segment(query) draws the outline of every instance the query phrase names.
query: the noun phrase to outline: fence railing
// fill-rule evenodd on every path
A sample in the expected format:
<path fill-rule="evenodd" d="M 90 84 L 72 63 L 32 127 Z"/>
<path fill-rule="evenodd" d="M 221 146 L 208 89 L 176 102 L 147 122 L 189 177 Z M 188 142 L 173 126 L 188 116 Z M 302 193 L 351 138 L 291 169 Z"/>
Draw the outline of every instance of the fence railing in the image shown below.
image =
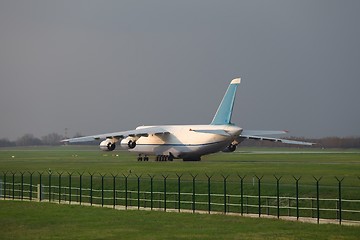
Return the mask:
<path fill-rule="evenodd" d="M 353 221 L 360 221 L 360 196 L 358 187 L 348 186 L 342 186 L 343 179 L 336 178 L 337 184 L 333 186 L 320 185 L 321 178 L 314 178 L 314 185 L 308 184 L 300 184 L 300 178 L 293 177 L 293 183 L 281 183 L 281 177 L 274 176 L 273 183 L 263 182 L 263 177 L 256 176 L 252 177 L 239 176 L 237 181 L 229 180 L 229 176 L 222 176 L 215 181 L 212 176 L 206 175 L 206 179 L 198 179 L 196 174 L 186 179 L 181 175 L 171 179 L 167 174 L 156 177 L 152 175 L 145 176 L 137 175 L 110 175 L 75 173 L 50 173 L 45 174 L 41 172 L 3 172 L 0 181 L 0 198 L 7 199 L 15 199 L 35 201 L 44 201 L 64 203 L 72 203 L 118 207 L 142 209 L 146 208 L 166 211 L 171 209 L 178 211 L 206 212 L 236 213 L 242 215 L 248 214 L 265 215 L 271 215 L 279 218 L 285 216 L 300 218 L 315 218 L 318 223 L 323 219 L 335 219 L 340 225 L 344 220 Z"/>

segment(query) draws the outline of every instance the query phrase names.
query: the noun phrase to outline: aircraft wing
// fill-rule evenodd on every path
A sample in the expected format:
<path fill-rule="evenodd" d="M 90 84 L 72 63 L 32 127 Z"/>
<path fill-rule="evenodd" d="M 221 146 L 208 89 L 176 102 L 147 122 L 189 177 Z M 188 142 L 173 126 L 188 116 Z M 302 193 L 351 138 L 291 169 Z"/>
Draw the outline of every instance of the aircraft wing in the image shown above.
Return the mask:
<path fill-rule="evenodd" d="M 241 134 L 238 138 L 238 142 L 240 142 L 245 139 L 258 140 L 262 140 L 266 141 L 277 142 L 289 144 L 302 145 L 311 146 L 315 144 L 316 143 L 314 143 L 299 141 L 284 139 L 275 138 L 259 136 L 252 135 L 248 135 Z"/>
<path fill-rule="evenodd" d="M 152 134 L 157 135 L 162 135 L 169 134 L 169 132 L 159 127 L 147 127 L 149 128 L 144 128 L 126 131 L 109 133 L 104 134 L 94 135 L 82 137 L 66 139 L 61 141 L 62 142 L 74 143 L 77 142 L 87 142 L 96 140 L 107 139 L 114 139 L 112 138 L 119 139 L 123 139 L 127 137 L 147 137 Z"/>

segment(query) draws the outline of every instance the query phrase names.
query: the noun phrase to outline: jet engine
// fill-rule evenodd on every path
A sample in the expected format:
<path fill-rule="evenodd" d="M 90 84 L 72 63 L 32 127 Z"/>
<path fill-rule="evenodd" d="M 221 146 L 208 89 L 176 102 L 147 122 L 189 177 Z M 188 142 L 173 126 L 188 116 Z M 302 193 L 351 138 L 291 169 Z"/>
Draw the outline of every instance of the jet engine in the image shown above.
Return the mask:
<path fill-rule="evenodd" d="M 100 149 L 104 151 L 113 151 L 115 149 L 116 145 L 116 141 L 115 141 L 111 139 L 107 139 L 103 141 L 100 144 Z"/>
<path fill-rule="evenodd" d="M 231 144 L 228 146 L 223 150 L 221 151 L 224 152 L 234 152 L 236 150 L 236 146 L 237 145 Z"/>
<path fill-rule="evenodd" d="M 121 148 L 126 149 L 132 149 L 136 147 L 136 141 L 137 140 L 133 139 L 125 138 L 127 139 L 123 139 L 120 144 Z"/>

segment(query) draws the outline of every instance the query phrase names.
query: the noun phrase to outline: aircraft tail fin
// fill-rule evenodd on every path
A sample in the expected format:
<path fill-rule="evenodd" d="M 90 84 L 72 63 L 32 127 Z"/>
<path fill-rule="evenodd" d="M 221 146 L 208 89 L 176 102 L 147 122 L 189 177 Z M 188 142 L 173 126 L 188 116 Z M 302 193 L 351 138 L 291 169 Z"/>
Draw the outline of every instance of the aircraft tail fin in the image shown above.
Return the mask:
<path fill-rule="evenodd" d="M 237 78 L 232 80 L 221 102 L 213 119 L 211 123 L 211 125 L 222 125 L 231 124 L 231 120 L 234 103 L 237 87 L 240 83 L 241 82 L 241 78 Z"/>

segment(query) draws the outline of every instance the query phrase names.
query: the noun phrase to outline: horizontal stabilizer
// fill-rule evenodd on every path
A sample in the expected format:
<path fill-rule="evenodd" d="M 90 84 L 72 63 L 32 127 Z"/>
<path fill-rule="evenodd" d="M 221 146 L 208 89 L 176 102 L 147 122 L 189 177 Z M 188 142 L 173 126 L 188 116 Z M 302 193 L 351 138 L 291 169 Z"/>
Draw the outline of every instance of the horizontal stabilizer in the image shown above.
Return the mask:
<path fill-rule="evenodd" d="M 303 145 L 307 146 L 311 146 L 315 144 L 316 143 L 312 143 L 300 141 L 291 140 L 275 138 L 264 137 L 262 136 L 248 135 L 244 135 L 242 134 L 238 137 L 242 139 L 259 140 L 275 142 L 278 142 L 288 144 Z"/>

